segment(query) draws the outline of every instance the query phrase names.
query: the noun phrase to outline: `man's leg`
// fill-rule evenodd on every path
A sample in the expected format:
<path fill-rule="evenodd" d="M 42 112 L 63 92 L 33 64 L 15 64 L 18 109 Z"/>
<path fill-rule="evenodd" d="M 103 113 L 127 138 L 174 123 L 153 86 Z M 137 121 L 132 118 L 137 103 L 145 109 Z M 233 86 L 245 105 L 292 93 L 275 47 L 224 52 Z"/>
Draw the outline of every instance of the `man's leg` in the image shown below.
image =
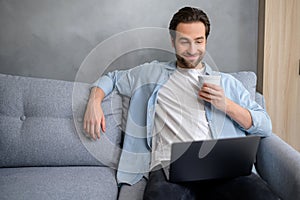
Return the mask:
<path fill-rule="evenodd" d="M 271 190 L 265 182 L 255 174 L 252 174 L 248 176 L 244 176 L 232 179 L 216 181 L 204 181 L 196 183 L 197 182 L 186 184 L 176 184 L 168 182 L 165 177 L 163 170 L 158 170 L 150 173 L 149 180 L 146 187 L 144 195 L 144 199 L 149 200 L 153 199 L 157 200 L 164 199 L 183 199 L 220 200 L 241 200 L 239 199 L 248 200 L 279 200 L 280 198 L 275 194 Z"/>
<path fill-rule="evenodd" d="M 252 173 L 251 175 L 247 176 L 242 176 L 237 178 L 219 181 L 214 181 L 204 182 L 197 184 L 193 185 L 194 191 L 197 192 L 197 198 L 200 199 L 223 200 L 241 200 L 239 199 L 248 200 L 279 200 L 280 198 L 272 192 L 272 191 L 269 187 L 261 178 L 256 175 Z M 202 190 L 198 189 L 202 188 Z"/>
<path fill-rule="evenodd" d="M 145 189 L 144 196 L 144 200 L 163 200 L 170 199 L 191 200 L 196 199 L 194 196 L 193 192 L 187 186 L 180 184 L 175 184 L 167 181 L 163 170 L 161 169 L 150 172 L 149 179 Z"/>

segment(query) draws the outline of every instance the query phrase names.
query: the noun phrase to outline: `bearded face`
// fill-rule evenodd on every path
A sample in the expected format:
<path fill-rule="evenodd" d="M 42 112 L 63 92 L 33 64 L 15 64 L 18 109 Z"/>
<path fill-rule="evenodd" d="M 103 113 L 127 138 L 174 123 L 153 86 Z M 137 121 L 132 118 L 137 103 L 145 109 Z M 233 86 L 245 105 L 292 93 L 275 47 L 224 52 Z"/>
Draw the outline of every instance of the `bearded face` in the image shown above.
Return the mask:
<path fill-rule="evenodd" d="M 202 67 L 201 62 L 205 54 L 205 50 L 203 50 L 191 55 L 189 52 L 184 52 L 182 55 L 182 56 L 176 53 L 176 57 L 177 59 L 178 65 L 183 68 L 200 68 Z"/>
<path fill-rule="evenodd" d="M 203 23 L 201 22 L 196 22 L 192 23 L 179 23 L 176 29 L 176 38 L 173 38 L 173 46 L 175 49 L 177 61 L 177 63 L 180 67 L 185 68 L 202 68 L 202 66 L 201 62 L 205 54 L 206 42 L 205 31 L 205 27 Z"/>

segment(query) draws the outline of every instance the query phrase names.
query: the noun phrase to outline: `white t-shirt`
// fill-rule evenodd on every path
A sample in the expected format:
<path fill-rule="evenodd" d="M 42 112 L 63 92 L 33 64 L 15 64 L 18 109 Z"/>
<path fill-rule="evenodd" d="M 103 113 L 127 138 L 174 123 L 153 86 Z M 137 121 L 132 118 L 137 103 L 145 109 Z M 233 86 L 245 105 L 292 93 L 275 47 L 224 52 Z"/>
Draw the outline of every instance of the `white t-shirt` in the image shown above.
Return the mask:
<path fill-rule="evenodd" d="M 199 75 L 204 73 L 204 68 L 200 69 L 186 69 L 177 67 L 177 69 L 166 83 L 159 91 L 158 96 L 157 103 L 155 107 L 155 113 L 153 134 L 152 143 L 152 148 L 151 169 L 161 163 L 161 161 L 169 161 L 171 157 L 171 144 L 175 142 L 189 141 L 210 139 L 211 137 L 210 131 L 205 114 L 204 103 L 198 96 L 199 89 L 198 76 Z"/>

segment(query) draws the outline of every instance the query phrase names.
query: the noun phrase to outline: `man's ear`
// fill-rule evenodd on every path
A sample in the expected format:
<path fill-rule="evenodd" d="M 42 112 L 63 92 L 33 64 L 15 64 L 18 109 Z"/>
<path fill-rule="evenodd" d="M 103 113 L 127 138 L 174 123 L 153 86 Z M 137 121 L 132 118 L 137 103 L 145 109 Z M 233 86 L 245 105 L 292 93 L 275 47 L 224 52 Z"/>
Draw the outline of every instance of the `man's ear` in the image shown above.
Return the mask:
<path fill-rule="evenodd" d="M 172 47 L 175 48 L 175 38 L 174 38 L 171 36 L 170 36 Z"/>

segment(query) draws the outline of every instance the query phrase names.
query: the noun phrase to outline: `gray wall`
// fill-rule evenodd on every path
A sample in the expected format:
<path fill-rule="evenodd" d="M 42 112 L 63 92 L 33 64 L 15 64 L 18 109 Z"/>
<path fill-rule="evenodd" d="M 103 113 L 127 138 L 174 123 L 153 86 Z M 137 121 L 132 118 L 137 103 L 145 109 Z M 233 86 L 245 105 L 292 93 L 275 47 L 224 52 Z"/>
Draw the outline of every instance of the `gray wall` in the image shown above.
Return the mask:
<path fill-rule="evenodd" d="M 258 4 L 258 0 L 195 0 L 191 1 L 173 0 L 120 0 L 116 1 L 108 0 L 8 0 L 0 0 L 0 73 L 68 80 L 74 80 L 85 58 L 98 44 L 109 39 L 113 36 L 132 29 L 146 27 L 159 27 L 166 28 L 172 15 L 182 6 L 189 5 L 202 8 L 209 15 L 211 22 L 211 34 L 208 41 L 208 52 L 221 71 L 229 72 L 243 70 L 250 70 L 256 72 L 257 58 Z M 113 57 L 116 59 L 111 61 L 111 65 L 120 67 L 138 64 L 152 59 L 165 60 L 172 58 L 169 52 L 150 48 L 142 48 Z M 119 47 L 122 40 L 106 48 L 108 52 Z M 97 63 L 98 67 L 103 69 L 102 63 Z M 139 40 L 132 38 L 132 44 Z M 169 42 L 169 38 L 159 39 Z M 155 39 L 150 34 L 148 39 Z M 97 53 L 101 54 L 103 49 Z"/>

